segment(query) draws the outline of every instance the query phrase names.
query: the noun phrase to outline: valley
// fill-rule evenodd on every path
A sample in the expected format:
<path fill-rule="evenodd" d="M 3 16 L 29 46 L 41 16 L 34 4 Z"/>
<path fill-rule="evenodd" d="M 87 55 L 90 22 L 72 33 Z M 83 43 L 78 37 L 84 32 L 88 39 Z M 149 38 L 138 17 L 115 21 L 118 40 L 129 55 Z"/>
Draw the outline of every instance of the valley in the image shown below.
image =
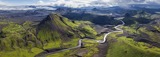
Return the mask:
<path fill-rule="evenodd" d="M 13 6 L 15 7 L 9 6 L 4 6 L 3 9 L 4 10 L 0 9 L 0 57 L 160 57 L 160 18 L 159 9 L 158 5 L 136 4 L 131 4 L 126 8 L 118 6 L 103 8 L 104 7 L 94 8 L 71 8 L 67 7 L 45 6 L 22 6 L 18 8 L 18 6 Z"/>
<path fill-rule="evenodd" d="M 119 20 L 123 23 L 120 25 L 118 25 L 114 27 L 116 30 L 117 31 L 114 31 L 106 33 L 104 37 L 103 36 L 103 40 L 95 40 L 91 39 L 91 40 L 85 38 L 83 39 L 79 39 L 78 41 L 78 45 L 75 47 L 64 49 L 56 51 L 48 50 L 41 53 L 35 56 L 36 57 L 46 57 L 47 55 L 48 54 L 52 54 L 58 52 L 62 52 L 68 50 L 79 48 L 83 47 L 83 44 L 85 43 L 81 42 L 85 40 L 85 39 L 89 41 L 94 41 L 101 44 L 105 43 L 106 41 L 107 36 L 112 33 L 117 32 L 123 32 L 123 30 L 117 27 L 120 27 L 124 25 L 125 23 L 121 20 Z M 86 42 L 85 44 L 87 44 Z M 47 51 L 47 54 L 46 53 Z"/>

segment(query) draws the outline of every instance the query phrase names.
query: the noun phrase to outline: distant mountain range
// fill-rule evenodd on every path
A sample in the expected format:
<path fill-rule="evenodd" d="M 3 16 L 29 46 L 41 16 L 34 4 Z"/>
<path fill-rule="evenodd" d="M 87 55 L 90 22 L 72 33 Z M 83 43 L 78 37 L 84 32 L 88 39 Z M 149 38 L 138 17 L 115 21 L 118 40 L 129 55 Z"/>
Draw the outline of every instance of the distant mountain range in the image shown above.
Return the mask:
<path fill-rule="evenodd" d="M 122 6 L 105 7 L 86 7 L 78 8 L 74 8 L 59 6 L 43 5 L 32 5 L 16 6 L 9 6 L 1 5 L 0 8 L 0 18 L 10 19 L 13 20 L 17 21 L 17 19 L 19 19 L 23 21 L 29 20 L 30 22 L 30 20 L 35 21 L 39 21 L 43 19 L 48 15 L 51 13 L 57 13 L 62 15 L 71 19 L 73 18 L 74 20 L 74 18 L 72 14 L 76 14 L 74 15 L 78 16 L 82 19 L 84 19 L 80 16 L 82 16 L 86 15 L 86 17 L 83 18 L 86 19 L 87 18 L 91 16 L 89 15 L 104 15 L 116 17 L 119 16 L 119 17 L 124 16 L 125 13 L 129 13 L 129 14 L 133 15 L 137 14 L 138 11 L 143 11 L 153 14 L 159 12 L 160 12 L 160 7 L 159 7 L 160 5 L 156 4 L 131 4 L 129 5 L 124 7 Z M 78 19 L 77 16 L 75 19 Z M 70 14 L 72 15 L 69 15 Z"/>

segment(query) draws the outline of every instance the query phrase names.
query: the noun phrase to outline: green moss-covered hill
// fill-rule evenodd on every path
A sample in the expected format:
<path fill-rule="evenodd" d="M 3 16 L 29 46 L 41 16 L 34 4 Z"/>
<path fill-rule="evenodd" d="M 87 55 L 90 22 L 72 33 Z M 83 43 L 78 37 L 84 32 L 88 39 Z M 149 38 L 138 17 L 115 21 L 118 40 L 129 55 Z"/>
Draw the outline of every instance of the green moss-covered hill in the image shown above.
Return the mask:
<path fill-rule="evenodd" d="M 48 49 L 55 49 L 68 48 L 77 46 L 78 42 L 79 39 L 82 38 L 87 37 L 94 38 L 97 33 L 91 25 L 92 25 L 92 23 L 88 21 L 72 21 L 67 18 L 64 17 L 57 14 L 50 14 L 43 20 L 39 23 L 38 24 L 34 22 L 28 21 L 25 22 L 21 24 L 16 23 L 8 21 L 1 21 L 0 24 L 0 57 L 33 57 L 38 54 Z"/>
<path fill-rule="evenodd" d="M 105 56 L 108 57 L 160 57 L 160 35 L 159 37 L 160 33 L 160 23 L 159 19 L 155 20 L 156 21 L 151 21 L 152 20 L 143 17 L 144 18 L 136 18 L 130 17 L 126 17 L 122 20 L 127 24 L 121 28 L 124 30 L 124 33 L 111 34 L 108 39 L 109 46 L 107 55 Z M 149 21 L 147 20 L 151 20 Z"/>
<path fill-rule="evenodd" d="M 87 22 L 83 24 L 80 23 L 82 22 L 72 21 L 70 20 L 57 14 L 51 14 L 39 24 L 37 30 L 37 36 L 39 40 L 43 43 L 49 42 L 49 41 L 66 40 L 63 42 L 67 41 L 71 41 L 71 39 L 74 39 L 86 37 L 92 37 L 97 34 L 95 31 L 96 30 L 93 30 L 91 26 L 88 25 L 92 23 L 88 22 Z"/>
<path fill-rule="evenodd" d="M 53 15 L 50 15 L 39 24 L 37 30 L 37 36 L 42 42 L 46 42 L 52 40 L 54 40 L 52 41 L 61 39 L 65 40 L 74 38 L 78 37 L 76 38 L 81 38 L 77 36 L 79 35 L 75 33 L 74 32 L 73 28 L 75 28 L 76 25 L 67 19 L 63 17 L 56 14 Z M 71 24 L 66 24 L 69 23 Z M 74 27 L 70 27 L 73 26 L 74 26 Z"/>

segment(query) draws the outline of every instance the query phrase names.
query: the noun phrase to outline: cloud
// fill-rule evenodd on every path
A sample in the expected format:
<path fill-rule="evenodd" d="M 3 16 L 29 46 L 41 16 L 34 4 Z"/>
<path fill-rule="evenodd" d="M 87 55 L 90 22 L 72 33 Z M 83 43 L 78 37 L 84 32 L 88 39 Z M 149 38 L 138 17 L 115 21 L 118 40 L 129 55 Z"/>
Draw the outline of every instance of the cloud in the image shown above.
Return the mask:
<path fill-rule="evenodd" d="M 41 0 L 38 1 L 39 4 L 43 4 L 45 2 Z"/>
<path fill-rule="evenodd" d="M 5 3 L 1 1 L 0 0 L 0 5 L 6 5 L 8 3 Z"/>
<path fill-rule="evenodd" d="M 42 0 L 40 0 L 35 4 L 40 5 L 49 5 L 47 3 Z"/>
<path fill-rule="evenodd" d="M 160 0 L 40 0 L 35 4 L 40 5 L 46 5 L 59 6 L 72 7 L 76 8 L 81 7 L 91 7 L 95 6 L 104 7 L 119 6 L 127 6 L 129 4 L 150 4 L 148 3 L 156 4 L 160 4 Z"/>

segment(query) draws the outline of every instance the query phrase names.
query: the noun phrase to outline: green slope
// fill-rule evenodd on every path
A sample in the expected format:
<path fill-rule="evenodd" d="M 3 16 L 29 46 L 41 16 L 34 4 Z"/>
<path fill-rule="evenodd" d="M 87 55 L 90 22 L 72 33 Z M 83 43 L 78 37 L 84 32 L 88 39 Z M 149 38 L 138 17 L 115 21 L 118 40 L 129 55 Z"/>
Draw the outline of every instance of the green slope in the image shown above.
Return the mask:
<path fill-rule="evenodd" d="M 95 30 L 91 27 L 91 23 L 87 21 L 72 21 L 64 17 L 57 14 L 51 14 L 43 20 L 37 25 L 35 25 L 36 23 L 28 21 L 22 24 L 18 24 L 13 22 L 9 22 L 7 21 L 0 22 L 0 57 L 11 57 L 9 56 L 16 57 L 33 57 L 43 51 L 47 49 L 62 48 L 68 48 L 77 46 L 78 42 L 79 39 L 87 36 L 89 37 L 93 37 L 97 34 Z"/>
<path fill-rule="evenodd" d="M 130 38 L 124 37 L 117 37 L 116 35 L 112 35 L 109 37 L 112 37 L 108 40 L 109 42 L 109 47 L 108 52 L 106 57 L 159 57 L 160 55 L 160 48 L 152 46 L 152 45 L 142 42 L 137 42 Z"/>
<path fill-rule="evenodd" d="M 107 57 L 160 57 L 160 50 L 159 46 L 160 48 L 159 39 L 160 41 L 159 36 L 160 38 L 159 34 L 160 36 L 159 29 L 160 27 L 158 26 L 160 25 L 159 22 L 151 21 L 154 23 L 152 24 L 153 23 L 142 25 L 140 25 L 136 24 L 138 25 L 133 24 L 129 26 L 123 26 L 124 33 L 122 34 L 111 34 L 108 40 L 109 44 L 109 48 L 108 50 Z M 132 20 L 134 19 L 129 19 Z"/>

